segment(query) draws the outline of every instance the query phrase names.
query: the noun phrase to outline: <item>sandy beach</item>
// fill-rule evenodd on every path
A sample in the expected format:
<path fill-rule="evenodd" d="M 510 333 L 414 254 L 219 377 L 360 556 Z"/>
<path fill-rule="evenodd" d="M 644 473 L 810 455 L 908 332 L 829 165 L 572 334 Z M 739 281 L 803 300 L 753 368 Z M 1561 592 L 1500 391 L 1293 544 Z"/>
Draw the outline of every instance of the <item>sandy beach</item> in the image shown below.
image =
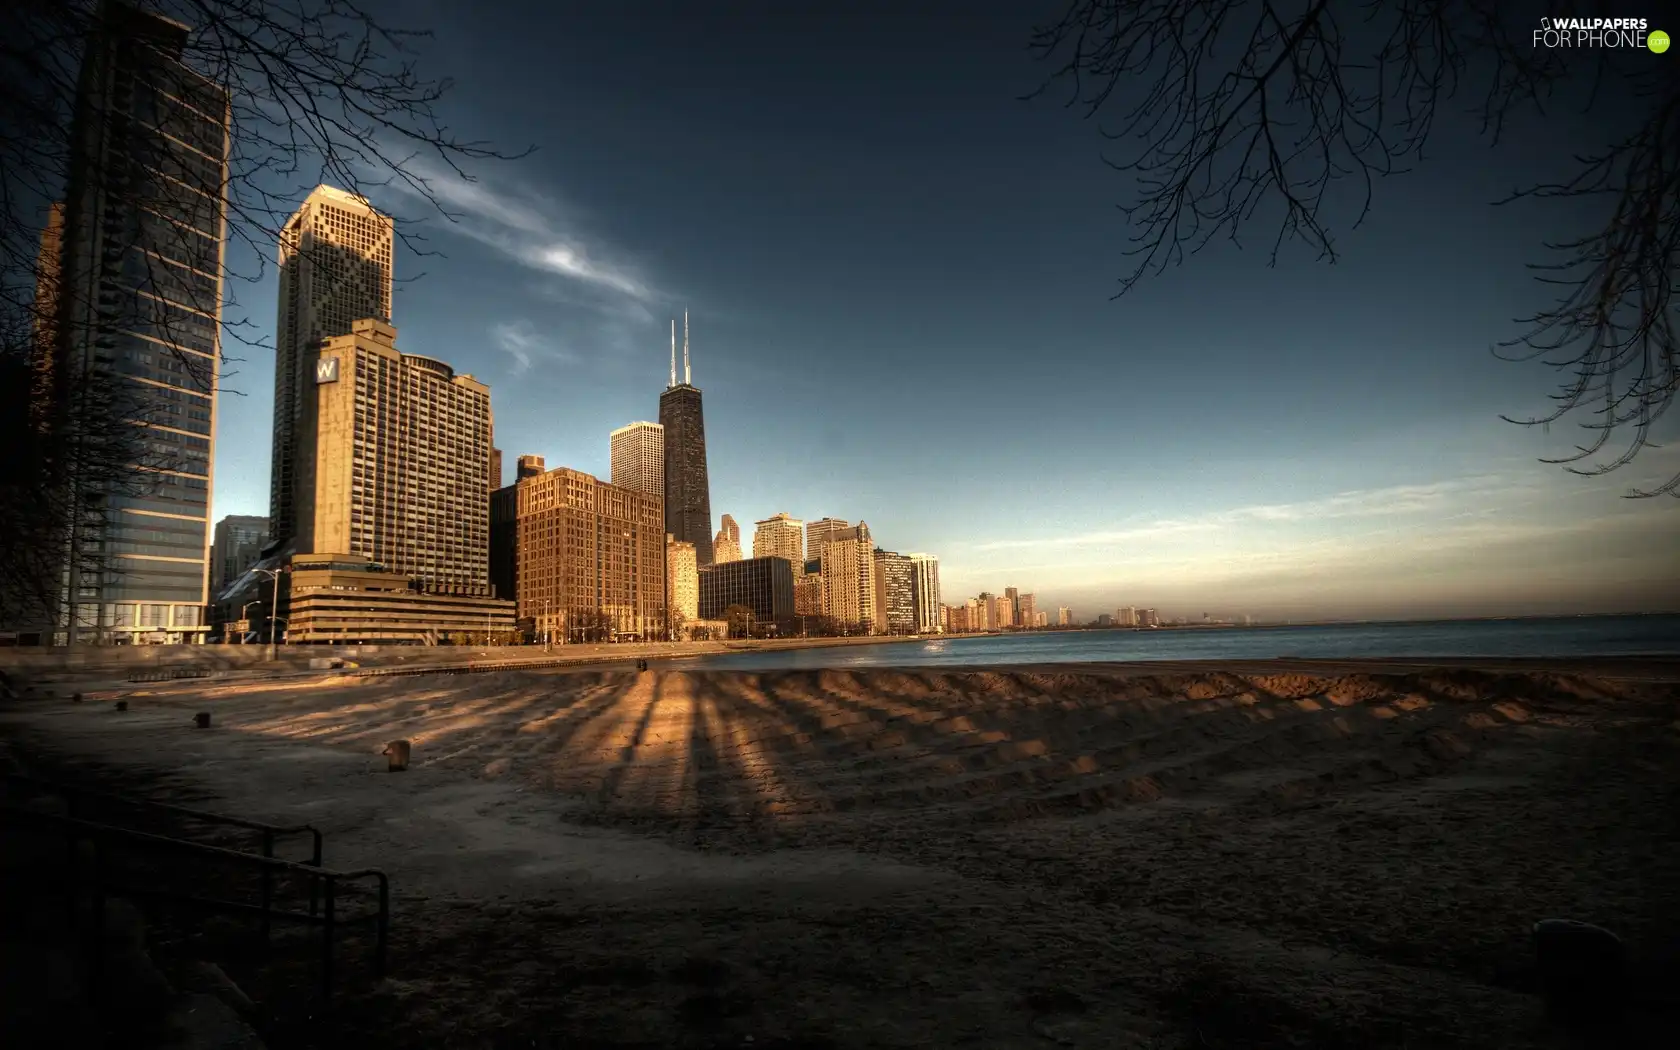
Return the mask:
<path fill-rule="evenodd" d="M 1563 1046 L 1542 1020 L 1527 931 L 1539 917 L 1574 916 L 1615 929 L 1634 953 L 1636 985 L 1672 999 L 1680 953 L 1680 661 L 1627 660 L 1550 666 L 1509 660 L 1494 668 L 1319 661 L 842 672 L 525 671 L 401 678 L 322 677 L 127 687 L 123 715 L 107 701 L 21 700 L 0 710 L 0 732 L 22 760 L 226 812 L 321 827 L 332 867 L 379 866 L 391 874 L 396 902 L 392 977 L 349 988 L 331 1025 L 306 1016 L 285 973 L 244 972 L 271 1046 L 1330 1047 Z M 414 742 L 414 768 L 393 776 L 378 753 L 394 738 Z M 194 730 L 193 712 L 212 711 L 216 728 Z"/>

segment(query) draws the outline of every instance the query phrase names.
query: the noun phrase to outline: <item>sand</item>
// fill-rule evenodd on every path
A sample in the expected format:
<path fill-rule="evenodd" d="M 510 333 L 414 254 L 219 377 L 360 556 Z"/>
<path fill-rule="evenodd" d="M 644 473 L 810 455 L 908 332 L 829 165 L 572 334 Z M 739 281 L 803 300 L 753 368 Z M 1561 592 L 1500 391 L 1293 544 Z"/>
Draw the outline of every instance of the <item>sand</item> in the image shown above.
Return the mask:
<path fill-rule="evenodd" d="M 392 979 L 353 987 L 332 1027 L 307 1017 L 284 980 L 251 973 L 273 1045 L 328 1045 L 378 1032 L 379 1045 L 883 1047 L 1556 1046 L 1536 999 L 1527 933 L 1535 919 L 1562 914 L 1608 925 L 1633 947 L 1640 987 L 1673 986 L 1680 933 L 1680 679 L 1673 663 L 1625 661 L 1572 671 L 1312 662 L 933 671 L 503 673 L 405 678 L 323 678 L 131 688 L 124 715 L 99 702 L 20 701 L 0 721 L 20 747 L 45 763 L 93 765 L 166 797 L 262 819 L 311 822 L 326 831 L 331 866 L 377 865 L 391 874 L 398 904 Z M 414 741 L 414 768 L 389 775 L 378 752 L 396 737 Z M 216 729 L 191 728 L 196 710 L 212 711 Z"/>

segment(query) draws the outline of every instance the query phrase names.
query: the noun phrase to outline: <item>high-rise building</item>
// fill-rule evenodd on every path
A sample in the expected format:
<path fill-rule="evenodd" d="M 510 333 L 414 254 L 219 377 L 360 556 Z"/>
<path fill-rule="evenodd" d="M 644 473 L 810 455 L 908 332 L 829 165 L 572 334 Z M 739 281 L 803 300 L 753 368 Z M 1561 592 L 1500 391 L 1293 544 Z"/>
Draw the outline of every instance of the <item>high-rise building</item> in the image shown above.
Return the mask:
<path fill-rule="evenodd" d="M 664 429 L 664 504 L 665 530 L 677 539 L 693 543 L 700 566 L 711 565 L 714 560 L 709 494 L 709 483 L 701 390 L 692 384 L 689 360 L 688 321 L 685 311 L 684 323 L 682 383 L 677 378 L 675 330 L 673 321 L 670 386 L 660 396 L 660 423 Z"/>
<path fill-rule="evenodd" d="M 942 629 L 941 614 L 943 608 L 940 591 L 938 559 L 934 555 L 923 553 L 911 553 L 905 556 L 910 560 L 912 568 L 912 600 L 917 633 L 936 633 Z"/>
<path fill-rule="evenodd" d="M 105 388 L 120 399 L 115 415 L 146 427 L 140 487 L 71 474 L 79 506 L 101 506 L 99 521 L 74 530 L 55 616 L 65 641 L 110 640 L 119 635 L 170 642 L 202 640 L 208 588 L 214 421 L 217 404 L 229 117 L 229 95 L 183 62 L 190 27 L 126 4 L 107 0 L 100 4 L 84 54 L 72 119 L 68 178 L 56 261 L 43 268 L 52 278 L 53 316 L 36 333 L 56 342 L 35 373 L 56 399 L 79 377 L 99 372 L 117 377 Z M 52 236 L 43 236 L 42 251 L 53 252 Z"/>
<path fill-rule="evenodd" d="M 991 628 L 1004 629 L 1017 626 L 1014 608 L 1014 600 L 1006 593 L 1001 595 L 990 596 L 990 608 L 987 613 Z"/>
<path fill-rule="evenodd" d="M 754 557 L 783 557 L 793 565 L 796 574 L 800 574 L 807 558 L 803 535 L 803 523 L 782 512 L 768 519 L 756 522 L 752 548 Z M 810 557 L 815 557 L 815 552 L 811 552 Z"/>
<path fill-rule="evenodd" d="M 270 506 L 270 538 L 284 542 L 296 537 L 299 525 L 295 504 L 304 497 L 299 491 L 301 416 L 313 399 L 314 369 L 318 348 L 325 339 L 351 335 L 357 322 L 368 319 L 391 322 L 393 283 L 393 229 L 391 220 L 354 195 L 323 184 L 312 191 L 281 229 L 279 251 L 279 311 L 277 325 Z"/>
<path fill-rule="evenodd" d="M 1070 608 L 1064 606 L 1058 608 L 1057 619 L 1058 626 L 1071 626 L 1073 623 L 1073 616 Z"/>
<path fill-rule="evenodd" d="M 355 321 L 351 335 L 328 337 L 309 363 L 313 395 L 304 405 L 297 424 L 294 539 L 297 553 L 338 553 L 362 557 L 416 579 L 423 590 L 462 595 L 489 596 L 489 502 L 484 495 L 489 483 L 491 413 L 489 387 L 435 359 L 402 353 L 395 346 L 397 331 L 381 319 Z"/>
<path fill-rule="evenodd" d="M 1042 611 L 1035 611 L 1033 617 L 1033 626 L 1038 627 L 1044 627 L 1048 626 L 1048 612 Z"/>
<path fill-rule="evenodd" d="M 1114 622 L 1121 626 L 1130 627 L 1139 626 L 1138 611 L 1132 607 L 1119 607 L 1114 615 Z"/>
<path fill-rule="evenodd" d="M 1020 614 L 1019 591 L 1014 587 L 1005 587 L 1004 596 L 1009 600 L 1011 612 L 1011 624 L 1018 626 L 1021 622 Z"/>
<path fill-rule="evenodd" d="M 1135 610 L 1135 626 L 1159 628 L 1161 621 L 1157 610 L 1153 608 Z"/>
<path fill-rule="evenodd" d="M 819 617 L 825 615 L 825 595 L 820 567 L 817 571 L 803 572 L 795 577 L 795 613 L 801 617 Z"/>
<path fill-rule="evenodd" d="M 774 625 L 780 634 L 794 633 L 797 616 L 792 565 L 784 558 L 766 557 L 739 560 L 707 566 L 699 572 L 699 608 L 702 619 L 720 620 L 725 618 L 730 606 L 741 605 L 751 610 L 755 625 Z"/>
<path fill-rule="evenodd" d="M 517 593 L 518 541 L 517 500 L 517 484 L 497 488 L 491 493 L 489 503 L 489 572 L 492 591 L 496 598 L 513 601 Z"/>
<path fill-rule="evenodd" d="M 229 515 L 223 518 L 215 526 L 212 548 L 211 595 L 218 594 L 256 563 L 267 540 L 268 519 L 260 516 Z"/>
<path fill-rule="evenodd" d="M 806 556 L 810 559 L 820 559 L 823 544 L 840 538 L 855 538 L 853 527 L 845 520 L 828 517 L 810 523 L 805 526 L 805 546 Z"/>
<path fill-rule="evenodd" d="M 720 563 L 741 560 L 743 556 L 740 540 L 739 526 L 730 514 L 723 514 L 721 520 L 721 527 L 714 541 L 714 563 Z"/>
<path fill-rule="evenodd" d="M 972 600 L 958 606 L 946 606 L 945 612 L 946 630 L 950 633 L 964 633 L 975 629 L 971 624 L 970 619 Z"/>
<path fill-rule="evenodd" d="M 660 424 L 638 420 L 613 431 L 610 436 L 610 467 L 612 484 L 665 498 L 665 467 L 664 428 Z"/>
<path fill-rule="evenodd" d="M 522 455 L 517 459 L 516 468 L 516 481 L 539 476 L 546 471 L 544 457 L 539 455 Z"/>
<path fill-rule="evenodd" d="M 666 548 L 667 609 L 674 630 L 683 624 L 690 624 L 700 617 L 700 580 L 694 545 L 666 535 Z"/>
<path fill-rule="evenodd" d="M 875 609 L 873 549 L 869 539 L 833 539 L 821 545 L 819 562 L 823 586 L 824 614 L 842 628 L 875 634 L 877 621 Z"/>
<path fill-rule="evenodd" d="M 905 555 L 876 548 L 873 552 L 875 607 L 879 632 L 891 635 L 912 634 L 918 632 L 914 596 L 914 570 L 911 559 Z"/>
<path fill-rule="evenodd" d="M 982 631 L 989 630 L 996 626 L 992 618 L 995 607 L 994 596 L 987 592 L 983 592 L 978 596 L 966 602 L 968 629 L 972 631 Z"/>
<path fill-rule="evenodd" d="M 490 490 L 494 491 L 503 487 L 503 461 L 502 450 L 493 447 L 491 451 L 490 482 Z"/>
<path fill-rule="evenodd" d="M 1016 602 L 1016 622 L 1019 626 L 1028 628 L 1040 626 L 1038 620 L 1035 595 L 1030 593 L 1017 595 Z"/>
<path fill-rule="evenodd" d="M 532 619 L 540 630 L 562 640 L 623 637 L 659 638 L 667 631 L 665 563 L 664 503 L 659 497 L 611 485 L 582 472 L 557 467 L 517 483 L 517 596 L 519 617 Z"/>

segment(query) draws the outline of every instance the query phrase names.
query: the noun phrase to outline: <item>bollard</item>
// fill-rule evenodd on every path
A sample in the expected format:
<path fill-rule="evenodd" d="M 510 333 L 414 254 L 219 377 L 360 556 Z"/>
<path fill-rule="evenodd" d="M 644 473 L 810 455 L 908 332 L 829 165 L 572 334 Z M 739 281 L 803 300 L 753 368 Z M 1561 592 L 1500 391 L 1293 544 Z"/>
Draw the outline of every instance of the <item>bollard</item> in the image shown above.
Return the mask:
<path fill-rule="evenodd" d="M 1619 1023 L 1624 1005 L 1626 983 L 1624 946 L 1619 938 L 1608 930 L 1583 922 L 1565 919 L 1546 919 L 1536 923 L 1533 930 L 1541 987 L 1548 1016 L 1566 1029 L 1578 1032 L 1607 1031 Z"/>
<path fill-rule="evenodd" d="M 389 757 L 388 768 L 389 772 L 407 771 L 411 755 L 411 742 L 407 740 L 396 740 L 388 743 L 382 754 Z"/>
<path fill-rule="evenodd" d="M 211 724 L 211 716 L 209 712 L 200 712 L 195 714 L 194 719 L 196 726 L 201 729 L 209 728 Z"/>
<path fill-rule="evenodd" d="M 125 700 L 118 700 L 115 704 L 116 711 L 121 712 L 126 712 L 128 709 L 128 702 Z"/>

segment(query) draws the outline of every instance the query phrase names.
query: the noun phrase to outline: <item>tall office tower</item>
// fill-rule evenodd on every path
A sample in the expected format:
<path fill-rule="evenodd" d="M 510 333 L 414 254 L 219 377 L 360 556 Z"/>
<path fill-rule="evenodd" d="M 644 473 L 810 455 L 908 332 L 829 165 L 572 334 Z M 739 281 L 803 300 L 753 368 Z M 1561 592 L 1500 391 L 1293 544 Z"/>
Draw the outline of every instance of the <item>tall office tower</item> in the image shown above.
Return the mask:
<path fill-rule="evenodd" d="M 1016 622 L 1019 627 L 1038 627 L 1035 595 L 1029 593 L 1017 595 L 1016 604 Z"/>
<path fill-rule="evenodd" d="M 660 397 L 660 423 L 664 428 L 664 512 L 667 531 L 677 539 L 694 543 L 700 566 L 711 565 L 714 559 L 706 449 L 701 391 L 692 384 L 689 360 L 688 321 L 686 311 L 684 318 L 682 382 L 678 383 L 674 321 L 672 331 L 671 383 Z"/>
<path fill-rule="evenodd" d="M 911 553 L 905 556 L 910 560 L 912 569 L 912 600 L 917 633 L 936 633 L 941 630 L 941 615 L 944 607 L 941 601 L 938 560 L 934 555 L 923 553 Z"/>
<path fill-rule="evenodd" d="M 692 544 L 666 535 L 666 550 L 667 609 L 674 628 L 680 623 L 691 623 L 699 618 L 700 592 L 699 574 L 695 549 Z"/>
<path fill-rule="evenodd" d="M 1011 609 L 1011 622 L 1016 625 L 1021 625 L 1019 593 L 1018 589 L 1014 587 L 1005 587 L 1004 596 L 1009 600 Z"/>
<path fill-rule="evenodd" d="M 489 487 L 492 492 L 502 487 L 503 467 L 502 449 L 491 447 L 490 480 Z"/>
<path fill-rule="evenodd" d="M 492 592 L 495 598 L 512 601 L 517 593 L 518 536 L 517 519 L 517 484 L 497 488 L 491 492 L 489 502 L 489 573 Z"/>
<path fill-rule="evenodd" d="M 489 388 L 469 375 L 457 375 L 446 363 L 396 350 L 396 329 L 380 319 L 357 320 L 350 335 L 329 337 L 309 363 L 312 396 L 304 402 L 297 423 L 294 538 L 297 553 L 339 553 L 371 559 L 396 573 L 417 578 L 424 589 L 448 594 L 489 596 L 489 480 L 491 412 Z"/>
<path fill-rule="evenodd" d="M 994 607 L 993 596 L 987 592 L 983 592 L 976 598 L 967 600 L 969 630 L 978 631 L 988 630 L 995 626 L 991 619 Z"/>
<path fill-rule="evenodd" d="M 743 554 L 740 544 L 739 527 L 730 514 L 723 514 L 721 520 L 721 527 L 714 540 L 714 565 L 733 561 L 742 560 Z"/>
<path fill-rule="evenodd" d="M 1013 600 L 1005 594 L 992 597 L 992 608 L 989 615 L 992 626 L 999 629 L 1009 628 L 1018 626 L 1015 616 Z"/>
<path fill-rule="evenodd" d="M 660 424 L 638 421 L 612 431 L 610 437 L 610 460 L 611 484 L 658 496 L 663 500 L 665 493 L 665 468 L 664 429 Z"/>
<path fill-rule="evenodd" d="M 801 617 L 815 617 L 824 615 L 825 601 L 822 574 L 818 572 L 804 572 L 795 577 L 794 591 L 795 613 Z"/>
<path fill-rule="evenodd" d="M 190 27 L 112 0 L 100 4 L 84 55 L 74 108 L 53 317 L 45 333 L 56 340 L 50 368 L 55 393 L 69 393 L 79 377 L 100 373 L 98 388 L 121 398 L 117 406 L 100 410 L 146 427 L 137 475 L 146 479 L 143 489 L 105 479 L 68 475 L 81 507 L 98 509 L 73 530 L 56 618 L 69 643 L 124 634 L 174 642 L 201 639 L 207 593 L 213 438 L 218 382 L 229 114 L 228 94 L 182 61 Z"/>
<path fill-rule="evenodd" d="M 850 537 L 855 538 L 852 526 L 844 519 L 826 518 L 805 525 L 805 549 L 808 559 L 820 559 L 822 545 L 836 539 Z"/>
<path fill-rule="evenodd" d="M 739 605 L 751 610 L 755 632 L 760 628 L 773 627 L 777 633 L 786 634 L 796 630 L 797 613 L 795 583 L 791 564 L 785 558 L 764 557 L 712 565 L 699 572 L 699 610 L 702 617 L 709 620 L 726 620 L 729 607 Z"/>
<path fill-rule="evenodd" d="M 782 512 L 768 519 L 756 522 L 752 548 L 753 557 L 782 557 L 793 564 L 796 577 L 802 573 L 808 554 L 804 546 L 803 523 Z"/>
<path fill-rule="evenodd" d="M 546 471 L 544 457 L 539 455 L 523 455 L 518 458 L 516 466 L 516 482 L 542 475 Z"/>
<path fill-rule="evenodd" d="M 1137 610 L 1132 607 L 1122 607 L 1116 610 L 1114 620 L 1121 626 L 1138 626 L 1139 622 Z"/>
<path fill-rule="evenodd" d="M 212 597 L 238 578 L 256 562 L 267 539 L 268 519 L 260 516 L 229 515 L 223 518 L 215 525 L 210 589 Z"/>
<path fill-rule="evenodd" d="M 298 535 L 298 476 L 302 468 L 299 449 L 301 416 L 312 401 L 316 352 L 323 340 L 350 335 L 356 322 L 367 319 L 391 322 L 393 283 L 393 227 L 390 219 L 350 193 L 325 185 L 318 186 L 281 228 L 279 250 L 279 309 L 277 318 L 270 508 L 271 539 L 285 542 Z M 473 474 L 486 472 L 481 466 Z"/>
<path fill-rule="evenodd" d="M 663 527 L 663 502 L 659 497 L 602 482 L 587 473 L 556 467 L 516 484 L 518 533 L 517 616 L 535 620 L 539 630 L 569 640 L 618 636 L 661 638 L 667 632 L 666 537 Z"/>
<path fill-rule="evenodd" d="M 830 537 L 818 545 L 818 562 L 824 589 L 824 613 L 839 624 L 860 629 L 865 633 L 879 633 L 885 628 L 876 608 L 875 568 L 872 539 L 867 524 L 861 521 L 857 526 L 847 526 L 843 532 L 831 530 L 823 533 Z"/>
<path fill-rule="evenodd" d="M 1072 612 L 1070 607 L 1058 607 L 1057 620 L 1058 626 L 1071 626 L 1073 622 Z"/>
<path fill-rule="evenodd" d="M 873 553 L 875 606 L 881 633 L 892 635 L 914 634 L 917 630 L 913 587 L 914 571 L 910 557 L 876 548 Z"/>

